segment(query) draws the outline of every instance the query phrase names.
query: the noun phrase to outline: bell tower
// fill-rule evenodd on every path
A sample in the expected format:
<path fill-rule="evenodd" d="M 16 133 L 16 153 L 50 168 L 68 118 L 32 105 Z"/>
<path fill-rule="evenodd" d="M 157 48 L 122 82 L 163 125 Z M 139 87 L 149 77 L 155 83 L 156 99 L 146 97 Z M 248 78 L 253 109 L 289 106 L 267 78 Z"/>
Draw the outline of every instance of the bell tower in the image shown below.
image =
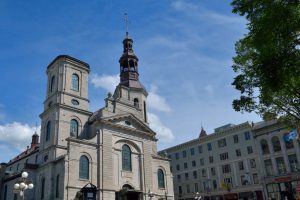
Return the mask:
<path fill-rule="evenodd" d="M 109 116 L 117 114 L 124 114 L 131 113 L 139 119 L 146 124 L 148 124 L 147 115 L 147 107 L 146 102 L 148 94 L 146 90 L 139 80 L 138 64 L 139 58 L 134 54 L 133 45 L 133 39 L 130 38 L 127 31 L 125 37 L 123 41 L 123 52 L 119 60 L 120 68 L 120 82 L 118 86 L 117 86 L 113 95 L 109 95 L 106 99 L 105 111 L 108 111 L 103 113 L 104 116 Z"/>
<path fill-rule="evenodd" d="M 46 99 L 44 102 L 44 111 L 40 114 L 41 122 L 41 132 L 40 149 L 46 157 L 50 160 L 66 153 L 67 141 L 65 139 L 69 137 L 80 138 L 83 127 L 91 114 L 89 111 L 88 86 L 88 77 L 90 70 L 89 65 L 84 62 L 67 55 L 60 55 L 55 58 L 48 66 L 46 71 L 48 79 L 46 93 Z"/>

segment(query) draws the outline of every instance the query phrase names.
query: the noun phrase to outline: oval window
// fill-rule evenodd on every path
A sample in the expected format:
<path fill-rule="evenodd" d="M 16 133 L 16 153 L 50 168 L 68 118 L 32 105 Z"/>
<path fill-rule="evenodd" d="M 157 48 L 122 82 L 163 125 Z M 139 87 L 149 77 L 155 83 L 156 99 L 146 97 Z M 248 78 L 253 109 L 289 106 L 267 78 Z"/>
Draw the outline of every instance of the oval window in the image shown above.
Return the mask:
<path fill-rule="evenodd" d="M 79 101 L 75 100 L 77 99 L 73 99 L 72 98 L 71 103 L 76 106 L 79 105 Z"/>

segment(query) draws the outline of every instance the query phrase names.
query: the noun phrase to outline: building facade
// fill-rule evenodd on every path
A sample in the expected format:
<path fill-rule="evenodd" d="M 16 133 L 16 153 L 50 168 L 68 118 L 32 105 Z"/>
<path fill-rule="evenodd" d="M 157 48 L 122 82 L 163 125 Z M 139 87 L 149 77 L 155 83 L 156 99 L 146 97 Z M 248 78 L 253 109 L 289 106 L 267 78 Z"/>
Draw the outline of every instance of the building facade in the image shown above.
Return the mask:
<path fill-rule="evenodd" d="M 173 178 L 171 173 L 168 159 L 157 154 L 157 144 L 156 133 L 149 128 L 147 116 L 147 91 L 139 80 L 138 59 L 133 50 L 133 40 L 126 34 L 123 44 L 123 53 L 119 61 L 120 65 L 120 82 L 113 95 L 109 93 L 105 99 L 105 106 L 95 112 L 89 112 L 88 85 L 88 78 L 91 67 L 86 63 L 70 56 L 62 55 L 55 58 L 47 68 L 47 83 L 46 98 L 44 102 L 44 110 L 41 114 L 41 128 L 40 143 L 38 137 L 35 133 L 32 144 L 28 149 L 9 162 L 1 165 L 1 199 L 8 200 L 19 199 L 18 195 L 13 193 L 13 185 L 20 176 L 22 171 L 27 171 L 35 186 L 33 190 L 26 190 L 25 195 L 27 200 L 69 200 L 86 198 L 104 200 L 142 200 L 151 198 L 160 199 L 174 199 L 173 190 Z M 88 190 L 94 190 L 95 194 L 83 192 L 87 191 L 85 186 L 90 186 Z"/>
<path fill-rule="evenodd" d="M 281 124 L 275 120 L 270 120 L 272 121 L 267 121 L 256 124 L 253 128 L 253 134 L 258 145 L 259 146 L 258 151 L 261 164 L 262 180 L 263 185 L 267 196 L 273 199 L 296 199 L 300 194 L 300 169 L 299 165 L 300 159 L 300 145 L 299 140 L 293 140 L 287 141 L 285 136 L 292 130 L 285 128 L 284 124 Z"/>
<path fill-rule="evenodd" d="M 198 138 L 176 146 L 163 150 L 161 153 L 167 154 L 171 160 L 171 167 L 174 178 L 174 189 L 175 199 L 194 199 L 197 192 L 204 198 L 212 200 L 217 199 L 263 199 L 263 189 L 261 181 L 260 161 L 258 157 L 258 151 L 252 133 L 252 124 L 247 122 L 237 125 L 229 124 L 216 129 L 214 133 L 207 135 L 203 128 Z"/>

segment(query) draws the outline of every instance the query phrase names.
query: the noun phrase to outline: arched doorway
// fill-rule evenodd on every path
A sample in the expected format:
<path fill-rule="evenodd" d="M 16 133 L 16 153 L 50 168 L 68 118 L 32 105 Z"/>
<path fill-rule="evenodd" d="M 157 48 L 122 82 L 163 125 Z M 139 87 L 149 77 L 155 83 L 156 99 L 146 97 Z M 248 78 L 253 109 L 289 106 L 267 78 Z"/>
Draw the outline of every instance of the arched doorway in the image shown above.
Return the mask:
<path fill-rule="evenodd" d="M 116 200 L 139 200 L 142 198 L 140 197 L 141 191 L 138 191 L 134 189 L 131 185 L 127 184 L 125 184 L 120 191 L 116 193 Z"/>

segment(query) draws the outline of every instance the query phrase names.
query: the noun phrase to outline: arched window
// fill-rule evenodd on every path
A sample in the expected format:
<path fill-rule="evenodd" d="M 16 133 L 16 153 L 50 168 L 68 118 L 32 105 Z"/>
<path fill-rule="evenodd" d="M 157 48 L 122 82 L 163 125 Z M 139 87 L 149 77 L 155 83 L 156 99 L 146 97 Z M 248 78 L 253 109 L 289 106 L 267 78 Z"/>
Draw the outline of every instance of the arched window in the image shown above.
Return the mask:
<path fill-rule="evenodd" d="M 271 137 L 273 138 L 271 139 L 274 152 L 278 152 L 282 150 L 281 149 L 280 142 L 278 137 L 274 136 L 275 137 Z"/>
<path fill-rule="evenodd" d="M 77 120 L 73 119 L 70 121 L 70 135 L 74 137 L 78 137 L 78 124 Z"/>
<path fill-rule="evenodd" d="M 44 140 L 48 141 L 50 139 L 51 127 L 51 121 L 48 121 L 46 128 L 46 139 Z"/>
<path fill-rule="evenodd" d="M 76 74 L 72 74 L 72 89 L 78 91 L 79 91 L 79 76 Z"/>
<path fill-rule="evenodd" d="M 288 133 L 283 136 L 283 140 L 285 141 L 285 147 L 286 149 L 290 149 L 294 148 L 293 140 L 287 141 L 285 140 L 286 136 Z"/>
<path fill-rule="evenodd" d="M 269 154 L 270 153 L 267 141 L 264 139 L 262 141 L 261 139 L 260 145 L 261 143 L 262 154 L 264 155 L 265 154 Z"/>
<path fill-rule="evenodd" d="M 55 81 L 55 76 L 52 76 L 50 84 L 50 92 L 53 92 Z"/>
<path fill-rule="evenodd" d="M 158 174 L 158 188 L 165 188 L 164 173 L 162 169 L 158 169 L 157 176 Z"/>
<path fill-rule="evenodd" d="M 45 195 L 44 196 L 45 188 L 45 178 L 42 178 L 41 183 L 41 199 L 43 200 Z"/>
<path fill-rule="evenodd" d="M 139 102 L 138 98 L 134 98 L 134 106 L 138 108 L 139 106 Z"/>
<path fill-rule="evenodd" d="M 89 158 L 88 160 L 87 156 L 84 156 L 84 155 L 80 157 L 79 175 L 79 178 L 82 179 L 89 179 Z"/>
<path fill-rule="evenodd" d="M 57 175 L 56 180 L 56 195 L 55 195 L 57 199 L 59 196 L 59 175 Z"/>
<path fill-rule="evenodd" d="M 123 144 L 122 151 L 122 169 L 126 171 L 132 171 L 131 155 L 131 150 L 129 146 L 125 144 L 124 146 Z"/>

